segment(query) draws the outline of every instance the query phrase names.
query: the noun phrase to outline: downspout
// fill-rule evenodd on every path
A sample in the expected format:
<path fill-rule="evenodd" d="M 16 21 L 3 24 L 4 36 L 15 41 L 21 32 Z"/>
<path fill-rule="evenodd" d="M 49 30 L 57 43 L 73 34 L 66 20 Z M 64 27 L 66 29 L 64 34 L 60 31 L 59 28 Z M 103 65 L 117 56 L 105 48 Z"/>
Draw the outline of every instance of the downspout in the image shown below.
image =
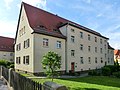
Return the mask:
<path fill-rule="evenodd" d="M 68 38 L 66 38 L 65 45 L 65 69 L 67 74 L 68 70 L 68 65 L 67 56 L 68 58 L 67 51 L 67 39 Z M 66 37 L 69 37 L 68 36 L 67 33 L 68 35 L 67 30 L 67 29 L 69 22 L 66 26 Z"/>

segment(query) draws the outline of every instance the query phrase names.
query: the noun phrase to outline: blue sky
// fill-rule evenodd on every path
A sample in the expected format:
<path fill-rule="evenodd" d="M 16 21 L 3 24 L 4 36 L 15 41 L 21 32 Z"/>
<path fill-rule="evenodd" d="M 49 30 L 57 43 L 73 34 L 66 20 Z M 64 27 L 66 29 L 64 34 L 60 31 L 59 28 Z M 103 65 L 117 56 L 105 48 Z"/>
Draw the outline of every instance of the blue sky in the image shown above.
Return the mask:
<path fill-rule="evenodd" d="M 80 24 L 96 31 L 109 38 L 110 39 L 109 41 L 110 45 L 116 49 L 120 49 L 120 43 L 119 45 L 120 39 L 119 40 L 120 34 L 120 0 L 22 0 L 25 2 L 53 13 L 70 20 Z M 17 26 L 18 19 L 20 8 L 21 0 L 1 0 L 0 3 L 0 36 L 15 37 L 16 30 Z"/>

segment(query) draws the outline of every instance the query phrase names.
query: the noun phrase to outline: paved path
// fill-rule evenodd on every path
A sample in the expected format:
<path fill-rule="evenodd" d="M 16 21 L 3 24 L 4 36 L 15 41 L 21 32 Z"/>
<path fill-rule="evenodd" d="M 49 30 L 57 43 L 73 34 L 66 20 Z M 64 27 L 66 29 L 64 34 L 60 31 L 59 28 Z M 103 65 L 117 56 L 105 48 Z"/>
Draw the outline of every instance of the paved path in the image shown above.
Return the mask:
<path fill-rule="evenodd" d="M 57 77 L 60 78 L 75 78 L 84 77 L 88 76 L 88 73 L 86 73 L 76 76 L 64 75 Z M 44 77 L 40 76 L 41 77 L 37 76 L 39 77 L 34 76 L 32 77 L 27 77 L 31 79 L 34 78 L 39 79 L 43 78 L 47 78 L 48 77 Z"/>
<path fill-rule="evenodd" d="M 9 90 L 5 82 L 1 79 L 0 80 L 0 90 Z"/>

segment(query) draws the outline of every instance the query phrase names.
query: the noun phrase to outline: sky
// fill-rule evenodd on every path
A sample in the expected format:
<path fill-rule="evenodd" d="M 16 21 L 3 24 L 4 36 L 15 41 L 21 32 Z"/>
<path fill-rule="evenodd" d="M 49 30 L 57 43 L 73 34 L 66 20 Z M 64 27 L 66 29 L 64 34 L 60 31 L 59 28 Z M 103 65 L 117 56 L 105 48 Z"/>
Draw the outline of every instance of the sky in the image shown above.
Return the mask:
<path fill-rule="evenodd" d="M 67 19 L 75 22 L 79 24 L 89 28 L 100 33 L 104 36 L 108 37 L 109 38 L 109 42 L 112 47 L 116 49 L 120 49 L 120 38 L 119 40 L 120 34 L 120 0 L 0 0 L 0 36 L 12 37 L 13 38 L 15 37 L 17 26 L 20 9 L 21 3 L 22 1 L 37 7 L 45 10 L 52 13 Z"/>

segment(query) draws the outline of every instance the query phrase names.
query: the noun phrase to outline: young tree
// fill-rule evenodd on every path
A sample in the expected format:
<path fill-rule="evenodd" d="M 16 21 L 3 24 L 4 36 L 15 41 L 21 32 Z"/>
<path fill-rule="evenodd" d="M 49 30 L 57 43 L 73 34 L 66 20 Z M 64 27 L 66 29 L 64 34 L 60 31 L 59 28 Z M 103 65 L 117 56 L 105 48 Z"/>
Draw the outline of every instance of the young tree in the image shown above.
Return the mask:
<path fill-rule="evenodd" d="M 54 76 L 58 74 L 57 70 L 60 69 L 61 65 L 61 55 L 60 57 L 57 53 L 50 51 L 48 53 L 43 56 L 42 63 L 43 69 L 47 70 L 46 71 L 47 76 L 52 78 L 52 82 L 54 77 Z"/>

